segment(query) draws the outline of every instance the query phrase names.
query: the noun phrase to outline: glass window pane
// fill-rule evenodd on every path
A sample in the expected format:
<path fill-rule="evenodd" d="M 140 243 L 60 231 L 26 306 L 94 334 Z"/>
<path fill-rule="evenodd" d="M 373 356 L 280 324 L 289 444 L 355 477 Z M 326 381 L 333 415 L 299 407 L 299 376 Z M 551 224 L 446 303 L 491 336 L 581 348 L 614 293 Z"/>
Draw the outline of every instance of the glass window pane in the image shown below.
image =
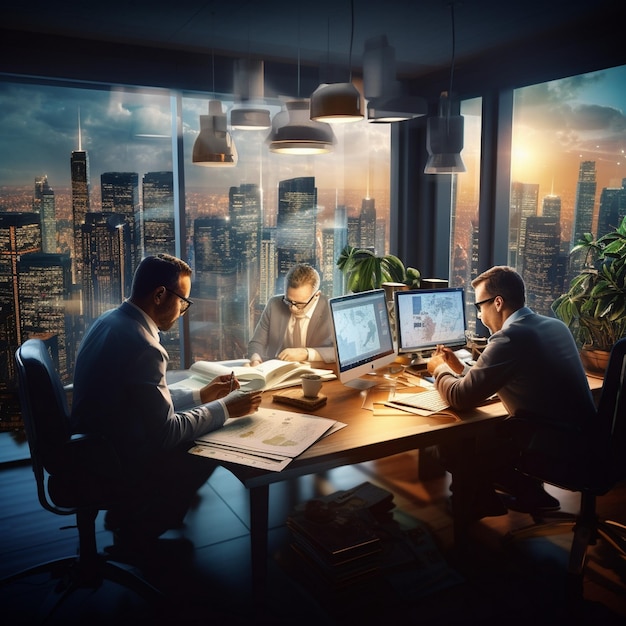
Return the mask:
<path fill-rule="evenodd" d="M 205 167 L 192 164 L 192 148 L 199 131 L 199 116 L 208 114 L 208 101 L 189 97 L 183 100 L 185 183 L 186 251 L 194 271 L 192 295 L 195 305 L 190 309 L 191 361 L 242 358 L 247 355 L 247 345 L 266 302 L 272 295 L 284 292 L 284 274 L 296 262 L 310 262 L 320 271 L 322 291 L 329 297 L 344 293 L 342 277 L 335 266 L 339 253 L 346 243 L 359 247 L 370 247 L 380 255 L 389 251 L 390 153 L 390 127 L 386 124 L 371 124 L 365 121 L 332 126 L 337 145 L 330 154 L 298 156 L 270 152 L 266 141 L 269 131 L 232 130 L 231 134 L 238 156 L 237 167 Z M 267 106 L 274 117 L 281 110 L 280 103 Z M 233 102 L 223 98 L 223 112 L 227 113 Z"/>
<path fill-rule="evenodd" d="M 133 270 L 146 251 L 170 248 L 173 241 L 173 217 L 171 112 L 169 92 L 128 89 L 81 89 L 63 86 L 0 82 L 0 311 L 0 423 L 12 418 L 11 394 L 16 386 L 13 358 L 17 346 L 30 337 L 42 337 L 48 343 L 64 383 L 72 379 L 75 354 L 86 327 L 103 311 L 118 305 L 130 292 Z"/>
<path fill-rule="evenodd" d="M 626 66 L 525 87 L 515 91 L 511 173 L 509 263 L 521 273 L 527 285 L 527 304 L 538 313 L 551 314 L 550 305 L 567 286 L 569 274 L 578 268 L 569 267 L 569 251 L 582 234 L 588 232 L 598 235 L 617 224 L 626 211 L 626 162 L 623 154 L 626 146 L 625 114 L 626 108 Z"/>

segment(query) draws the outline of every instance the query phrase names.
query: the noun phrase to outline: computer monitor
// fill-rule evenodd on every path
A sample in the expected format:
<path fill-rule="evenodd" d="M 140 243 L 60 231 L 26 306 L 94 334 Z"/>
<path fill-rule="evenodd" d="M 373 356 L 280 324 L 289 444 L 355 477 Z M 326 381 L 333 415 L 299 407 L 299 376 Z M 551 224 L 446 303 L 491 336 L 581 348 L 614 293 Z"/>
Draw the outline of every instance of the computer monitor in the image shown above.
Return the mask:
<path fill-rule="evenodd" d="M 334 341 L 339 380 L 345 385 L 359 389 L 363 389 L 376 385 L 377 380 L 368 380 L 360 377 L 371 374 L 394 361 L 397 357 L 393 340 L 386 297 L 383 289 L 348 294 L 331 298 L 329 304 L 334 336 Z"/>
<path fill-rule="evenodd" d="M 395 319 L 398 354 L 413 354 L 414 364 L 418 364 L 440 344 L 456 350 L 466 345 L 466 319 L 464 290 L 460 288 L 443 288 L 400 291 L 395 291 Z"/>

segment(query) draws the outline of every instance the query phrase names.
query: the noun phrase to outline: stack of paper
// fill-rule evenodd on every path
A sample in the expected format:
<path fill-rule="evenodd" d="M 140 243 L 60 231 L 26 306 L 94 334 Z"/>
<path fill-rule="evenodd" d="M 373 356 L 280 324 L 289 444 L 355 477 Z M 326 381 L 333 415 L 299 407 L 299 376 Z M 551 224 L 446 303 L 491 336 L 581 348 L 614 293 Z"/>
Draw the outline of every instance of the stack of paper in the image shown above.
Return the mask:
<path fill-rule="evenodd" d="M 329 419 L 313 415 L 265 408 L 261 407 L 258 412 L 246 417 L 229 419 L 222 428 L 207 434 L 197 440 L 190 453 L 213 458 L 217 460 L 245 465 L 278 472 L 283 469 L 296 457 L 322 437 L 343 427 L 345 424 Z"/>

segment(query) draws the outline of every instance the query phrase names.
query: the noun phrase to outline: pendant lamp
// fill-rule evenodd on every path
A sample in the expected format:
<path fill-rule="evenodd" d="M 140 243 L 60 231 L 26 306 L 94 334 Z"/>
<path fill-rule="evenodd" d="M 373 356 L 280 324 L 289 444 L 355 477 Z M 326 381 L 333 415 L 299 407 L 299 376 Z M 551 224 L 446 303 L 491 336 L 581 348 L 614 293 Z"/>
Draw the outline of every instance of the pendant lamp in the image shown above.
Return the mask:
<path fill-rule="evenodd" d="M 310 118 L 315 121 L 329 123 L 340 123 L 361 121 L 364 117 L 361 107 L 361 94 L 351 82 L 346 83 L 334 83 L 328 84 L 324 83 L 318 86 L 311 96 L 310 107 Z"/>
<path fill-rule="evenodd" d="M 209 115 L 200 115 L 200 132 L 193 146 L 192 162 L 197 165 L 212 167 L 219 166 L 236 166 L 238 159 L 235 145 L 227 129 L 227 120 L 220 101 L 212 100 L 209 103 Z"/>
<path fill-rule="evenodd" d="M 234 94 L 237 102 L 230 113 L 230 122 L 231 128 L 241 130 L 265 130 L 271 127 L 270 111 L 257 105 L 263 103 L 264 93 L 264 61 L 255 59 L 238 59 L 234 65 Z"/>
<path fill-rule="evenodd" d="M 341 123 L 361 121 L 364 117 L 362 109 L 361 95 L 351 81 L 352 52 L 354 29 L 354 0 L 351 0 L 351 29 L 349 59 L 348 63 L 350 76 L 350 81 L 341 83 L 321 83 L 310 97 L 310 117 L 313 121 L 328 123 Z"/>
<path fill-rule="evenodd" d="M 309 100 L 294 100 L 286 102 L 286 111 L 282 111 L 274 116 L 272 130 L 266 140 L 271 152 L 282 154 L 305 155 L 324 154 L 332 151 L 336 142 L 335 136 L 330 126 L 324 123 L 312 121 L 309 116 Z"/>
<path fill-rule="evenodd" d="M 442 92 L 440 99 L 439 116 L 427 118 L 427 149 L 429 156 L 424 170 L 425 174 L 438 174 L 461 173 L 467 171 L 460 154 L 463 148 L 464 120 L 462 115 L 450 115 L 450 104 L 447 92 Z"/>
<path fill-rule="evenodd" d="M 461 173 L 467 171 L 460 154 L 463 148 L 464 130 L 464 121 L 462 115 L 451 115 L 451 102 L 455 55 L 455 36 L 454 3 L 450 3 L 452 31 L 452 53 L 449 92 L 442 92 L 440 96 L 438 116 L 427 118 L 427 150 L 429 155 L 424 170 L 425 174 L 440 174 Z"/>
<path fill-rule="evenodd" d="M 389 123 L 403 121 L 428 114 L 426 99 L 416 96 L 410 96 L 404 93 L 402 85 L 396 78 L 395 49 L 387 42 L 387 37 L 383 35 L 368 39 L 365 43 L 365 50 L 363 56 L 363 87 L 364 95 L 368 102 L 367 109 L 367 121 L 373 123 Z"/>

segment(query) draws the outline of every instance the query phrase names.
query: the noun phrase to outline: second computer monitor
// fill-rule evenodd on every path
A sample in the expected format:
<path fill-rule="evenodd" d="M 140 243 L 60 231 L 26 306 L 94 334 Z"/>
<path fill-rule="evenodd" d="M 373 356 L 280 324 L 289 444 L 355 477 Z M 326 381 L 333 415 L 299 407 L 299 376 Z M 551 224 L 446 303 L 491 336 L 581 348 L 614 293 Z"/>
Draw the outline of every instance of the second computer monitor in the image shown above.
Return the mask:
<path fill-rule="evenodd" d="M 438 344 L 456 349 L 466 345 L 466 320 L 464 290 L 460 288 L 445 288 L 443 289 L 426 289 L 395 292 L 395 317 L 398 353 L 422 356 L 431 352 Z"/>

